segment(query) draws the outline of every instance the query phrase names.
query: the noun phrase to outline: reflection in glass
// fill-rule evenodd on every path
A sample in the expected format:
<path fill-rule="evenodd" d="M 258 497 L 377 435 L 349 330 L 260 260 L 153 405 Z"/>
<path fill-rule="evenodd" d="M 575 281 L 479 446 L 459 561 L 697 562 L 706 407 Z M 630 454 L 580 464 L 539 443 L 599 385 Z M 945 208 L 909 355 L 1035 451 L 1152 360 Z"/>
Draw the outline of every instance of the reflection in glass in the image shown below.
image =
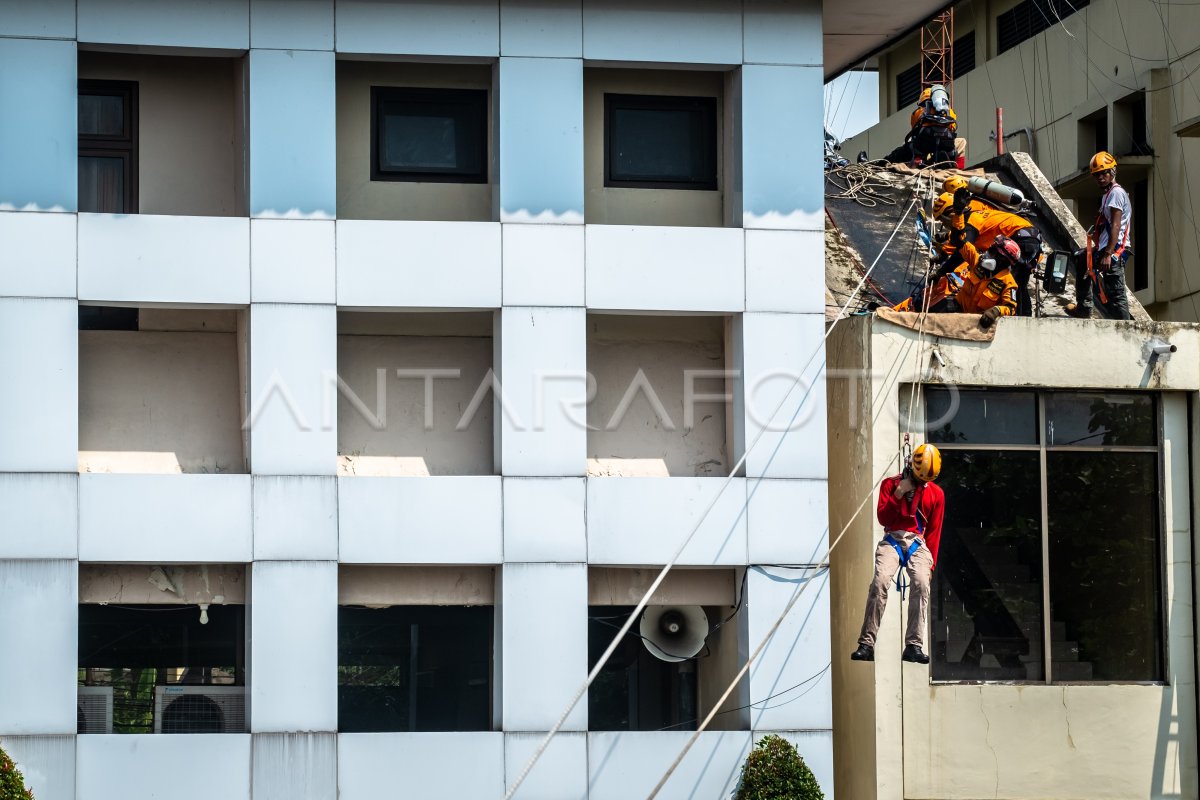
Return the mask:
<path fill-rule="evenodd" d="M 1049 495 L 1049 569 L 1052 618 L 1064 628 L 1051 671 L 1054 680 L 1162 681 L 1163 620 L 1160 602 L 1157 453 L 1121 453 L 1049 452 L 1047 464 Z"/>
<path fill-rule="evenodd" d="M 338 704 L 339 732 L 433 731 L 481 731 L 490 729 L 491 675 L 494 617 L 493 607 L 398 606 L 379 609 L 344 606 L 339 608 L 338 653 Z"/>
<path fill-rule="evenodd" d="M 1156 446 L 1154 403 L 1153 396 L 1146 394 L 1092 393 L 1051 393 L 1046 396 L 1046 426 L 1047 444 L 1053 446 Z"/>
<path fill-rule="evenodd" d="M 943 451 L 943 471 L 938 483 L 946 493 L 946 515 L 934 578 L 932 606 L 932 676 L 934 680 L 1044 680 L 1042 603 L 1041 520 L 1038 452 Z"/>
<path fill-rule="evenodd" d="M 695 162 L 697 154 L 701 152 L 700 142 L 696 141 L 696 132 L 703 123 L 703 115 L 694 110 L 680 109 L 639 109 L 619 108 L 612 111 L 611 134 L 614 145 L 612 156 L 612 174 L 631 180 L 688 181 L 703 169 Z"/>
<path fill-rule="evenodd" d="M 1000 391 L 972 389 L 947 390 L 931 388 L 927 389 L 926 418 L 928 441 L 940 444 L 950 443 L 971 444 L 1014 444 L 1037 445 L 1037 417 L 1036 394 L 1032 392 Z"/>
<path fill-rule="evenodd" d="M 385 120 L 384 167 L 391 169 L 455 169 L 458 165 L 455 118 L 450 117 L 397 114 L 389 114 Z"/>
<path fill-rule="evenodd" d="M 124 208 L 124 160 L 119 157 L 80 156 L 78 160 L 78 207 L 80 212 L 113 213 L 127 213 L 128 209 Z"/>

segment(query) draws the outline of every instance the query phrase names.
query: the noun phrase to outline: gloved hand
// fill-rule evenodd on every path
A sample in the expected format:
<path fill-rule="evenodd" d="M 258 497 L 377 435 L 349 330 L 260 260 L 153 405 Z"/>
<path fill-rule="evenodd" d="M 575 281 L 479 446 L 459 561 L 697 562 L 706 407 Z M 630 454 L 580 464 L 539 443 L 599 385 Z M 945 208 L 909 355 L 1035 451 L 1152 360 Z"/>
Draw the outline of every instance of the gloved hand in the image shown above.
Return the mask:
<path fill-rule="evenodd" d="M 980 328 L 989 329 L 1002 314 L 1000 306 L 993 306 L 981 314 L 979 321 Z"/>

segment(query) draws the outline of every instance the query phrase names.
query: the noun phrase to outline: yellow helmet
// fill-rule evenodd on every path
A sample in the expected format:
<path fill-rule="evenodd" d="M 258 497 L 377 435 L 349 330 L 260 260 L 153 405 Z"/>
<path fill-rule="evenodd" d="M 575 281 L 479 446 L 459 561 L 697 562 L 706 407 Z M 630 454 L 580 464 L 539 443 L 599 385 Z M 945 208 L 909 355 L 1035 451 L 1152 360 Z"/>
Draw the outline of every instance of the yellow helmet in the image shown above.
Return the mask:
<path fill-rule="evenodd" d="M 936 480 L 941 471 L 941 456 L 939 451 L 933 444 L 921 444 L 913 450 L 910 465 L 913 477 L 922 482 L 930 482 Z"/>
<path fill-rule="evenodd" d="M 1091 174 L 1111 170 L 1117 168 L 1117 161 L 1108 151 L 1102 151 L 1095 154 L 1091 159 L 1089 165 L 1089 170 Z"/>
<path fill-rule="evenodd" d="M 939 219 L 944 215 L 948 213 L 952 215 L 958 214 L 953 208 L 954 204 L 954 196 L 950 193 L 944 192 L 935 199 L 932 208 L 932 215 L 935 220 Z"/>
<path fill-rule="evenodd" d="M 964 178 L 958 175 L 952 175 L 944 181 L 943 187 L 943 191 L 952 195 L 960 189 L 968 188 L 968 181 Z"/>
<path fill-rule="evenodd" d="M 918 100 L 918 104 L 924 103 L 931 99 L 932 93 L 932 87 L 926 87 L 922 92 Z"/>

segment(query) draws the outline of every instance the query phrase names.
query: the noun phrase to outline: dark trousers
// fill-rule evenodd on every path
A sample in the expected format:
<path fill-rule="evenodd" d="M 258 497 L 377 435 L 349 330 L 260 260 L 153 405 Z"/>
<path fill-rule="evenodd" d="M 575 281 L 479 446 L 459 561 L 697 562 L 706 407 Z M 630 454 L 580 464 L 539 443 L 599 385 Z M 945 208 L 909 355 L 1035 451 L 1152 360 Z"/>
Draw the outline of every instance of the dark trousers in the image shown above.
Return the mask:
<path fill-rule="evenodd" d="M 925 126 L 915 130 L 907 136 L 904 143 L 883 158 L 890 163 L 907 163 L 919 158 L 929 163 L 936 163 L 948 161 L 956 161 L 957 157 L 954 144 L 954 136 L 947 129 L 934 126 Z"/>
<path fill-rule="evenodd" d="M 1086 251 L 1078 251 L 1074 260 L 1076 279 L 1076 304 L 1083 308 L 1091 309 L 1094 305 L 1100 307 L 1105 316 L 1112 319 L 1125 320 L 1131 319 L 1128 303 L 1125 278 L 1125 266 L 1131 256 L 1130 250 L 1126 249 L 1120 257 L 1114 257 L 1108 270 L 1103 272 L 1100 268 L 1100 251 L 1093 252 L 1093 267 L 1099 279 L 1103 284 L 1104 292 L 1108 299 L 1107 303 L 1101 301 L 1098 288 L 1087 270 Z"/>
<path fill-rule="evenodd" d="M 1028 282 L 1042 251 L 1042 241 L 1040 235 L 1035 228 L 1029 227 L 1017 231 L 1012 237 L 1021 249 L 1021 260 L 1011 272 L 1018 285 L 1017 296 L 1017 315 L 1022 316 L 1032 316 L 1032 302 L 1028 289 Z"/>

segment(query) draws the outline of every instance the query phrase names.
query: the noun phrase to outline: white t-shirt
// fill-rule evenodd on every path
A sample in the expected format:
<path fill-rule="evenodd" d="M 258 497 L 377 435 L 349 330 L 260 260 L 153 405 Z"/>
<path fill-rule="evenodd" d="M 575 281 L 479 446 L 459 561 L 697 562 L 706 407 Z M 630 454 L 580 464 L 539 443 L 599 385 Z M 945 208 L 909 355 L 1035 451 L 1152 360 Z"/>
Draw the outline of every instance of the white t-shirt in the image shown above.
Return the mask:
<path fill-rule="evenodd" d="M 1120 230 L 1115 232 L 1116 244 L 1114 252 L 1131 246 L 1129 238 L 1132 209 L 1129 193 L 1115 181 L 1101 201 L 1100 213 L 1110 225 L 1100 229 L 1097 241 L 1097 249 L 1102 250 L 1106 249 L 1109 242 L 1109 229 L 1112 220 L 1113 210 L 1118 210 L 1122 211 Z"/>

